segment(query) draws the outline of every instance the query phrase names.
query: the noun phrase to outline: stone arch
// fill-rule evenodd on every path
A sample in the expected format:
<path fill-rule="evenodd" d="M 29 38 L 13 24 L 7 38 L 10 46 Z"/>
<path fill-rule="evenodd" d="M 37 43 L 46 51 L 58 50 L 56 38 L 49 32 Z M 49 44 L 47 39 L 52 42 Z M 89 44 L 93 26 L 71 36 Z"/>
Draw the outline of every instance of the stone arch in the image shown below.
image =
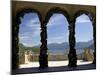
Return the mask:
<path fill-rule="evenodd" d="M 37 14 L 39 17 L 40 23 L 42 18 L 42 17 L 39 11 L 35 9 L 31 8 L 25 8 L 27 9 L 22 9 L 18 11 L 16 15 L 16 19 L 17 23 L 21 24 L 20 23 L 20 18 L 18 17 L 22 17 L 27 13 L 37 13 Z"/>
<path fill-rule="evenodd" d="M 47 13 L 45 19 L 46 24 L 47 24 L 51 16 L 55 13 L 59 13 L 64 15 L 68 21 L 69 22 L 70 21 L 70 17 L 67 11 L 63 8 L 57 7 L 52 7 L 54 8 L 50 8 Z"/>
<path fill-rule="evenodd" d="M 93 34 L 94 46 L 94 57 L 93 64 L 97 63 L 96 62 L 96 20 L 95 16 L 92 12 L 84 10 L 80 10 L 74 14 L 74 24 L 76 22 L 76 18 L 83 14 L 87 15 L 89 18 L 92 24 L 93 28 Z M 75 25 L 74 28 L 75 30 Z"/>
<path fill-rule="evenodd" d="M 39 17 L 40 22 L 41 24 L 41 15 L 36 9 L 30 8 L 26 8 L 28 9 L 22 9 L 18 11 L 14 19 L 13 17 L 12 20 L 13 24 L 12 22 L 13 26 L 12 24 L 12 37 L 13 35 L 12 40 L 12 61 L 13 65 L 12 63 L 12 69 L 17 69 L 19 66 L 19 54 L 18 56 L 19 49 L 18 45 L 19 41 L 18 35 L 19 31 L 19 25 L 21 22 L 20 17 L 22 17 L 27 13 L 37 13 Z"/>
<path fill-rule="evenodd" d="M 81 10 L 77 11 L 74 15 L 74 21 L 76 21 L 76 18 L 83 14 L 84 14 L 88 16 L 91 22 L 93 22 L 95 18 L 93 13 L 89 11 L 84 10 Z"/>

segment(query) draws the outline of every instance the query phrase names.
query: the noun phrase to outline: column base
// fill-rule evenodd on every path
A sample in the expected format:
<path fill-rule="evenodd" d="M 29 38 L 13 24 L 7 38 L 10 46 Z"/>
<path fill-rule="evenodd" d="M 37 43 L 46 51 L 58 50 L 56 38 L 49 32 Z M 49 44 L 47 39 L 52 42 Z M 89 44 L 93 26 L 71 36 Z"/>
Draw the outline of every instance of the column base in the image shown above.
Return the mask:
<path fill-rule="evenodd" d="M 19 61 L 18 54 L 14 54 L 13 52 L 12 57 L 12 70 L 15 70 L 19 68 Z"/>
<path fill-rule="evenodd" d="M 48 55 L 40 55 L 39 57 L 39 61 L 40 67 L 38 68 L 47 68 L 48 66 Z"/>
<path fill-rule="evenodd" d="M 96 53 L 94 51 L 93 55 L 94 53 L 94 59 L 92 64 L 96 64 Z"/>
<path fill-rule="evenodd" d="M 76 52 L 74 53 L 75 52 L 71 52 L 68 54 L 69 62 L 68 66 L 71 67 L 77 67 L 77 59 Z"/>

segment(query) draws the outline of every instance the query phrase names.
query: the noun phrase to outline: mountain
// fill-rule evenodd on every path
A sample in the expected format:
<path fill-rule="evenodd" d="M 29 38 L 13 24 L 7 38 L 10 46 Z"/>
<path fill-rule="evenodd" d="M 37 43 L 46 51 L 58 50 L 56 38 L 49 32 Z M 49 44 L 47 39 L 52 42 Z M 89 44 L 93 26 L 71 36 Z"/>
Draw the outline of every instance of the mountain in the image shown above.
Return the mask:
<path fill-rule="evenodd" d="M 48 53 L 53 53 L 53 54 L 57 53 L 62 54 L 70 52 L 69 51 L 69 43 L 68 42 L 64 42 L 62 43 L 52 43 L 47 45 L 48 47 Z M 84 48 L 89 48 L 93 50 L 94 50 L 93 41 L 94 40 L 91 40 L 87 42 L 77 42 L 75 48 L 76 48 L 76 52 L 79 54 L 80 52 L 81 54 Z M 25 50 L 31 50 L 36 53 L 40 53 L 39 52 L 40 48 L 39 50 L 40 46 L 41 45 L 39 45 L 32 47 L 25 47 L 24 45 L 20 44 L 19 46 L 20 48 L 18 49 Z"/>
<path fill-rule="evenodd" d="M 64 53 L 68 50 L 66 49 L 69 49 L 69 46 L 67 42 L 65 42 L 60 44 L 56 43 L 52 43 L 47 45 L 48 47 L 48 52 L 51 53 Z"/>
<path fill-rule="evenodd" d="M 92 44 L 87 48 L 94 49 L 94 45 Z"/>
<path fill-rule="evenodd" d="M 93 44 L 93 40 L 91 40 L 87 42 L 77 42 L 75 48 L 78 49 L 82 49 L 87 47 L 87 48 L 91 45 Z"/>
<path fill-rule="evenodd" d="M 48 49 L 54 50 L 52 49 L 56 50 L 54 49 L 58 50 L 62 50 L 66 48 L 67 50 L 69 47 L 69 46 L 67 42 L 59 44 L 55 43 L 50 44 L 46 45 L 48 46 Z"/>
<path fill-rule="evenodd" d="M 52 43 L 47 45 L 48 47 L 48 52 L 51 53 L 68 53 L 69 47 L 69 43 L 68 42 L 64 42 L 62 43 L 58 44 L 60 43 Z M 84 48 L 89 48 L 93 50 L 94 49 L 93 44 L 93 40 L 91 40 L 87 42 L 77 42 L 75 47 L 77 52 L 77 53 L 81 53 L 82 52 Z M 40 47 L 38 46 L 40 45 L 36 46 L 34 47 Z"/>

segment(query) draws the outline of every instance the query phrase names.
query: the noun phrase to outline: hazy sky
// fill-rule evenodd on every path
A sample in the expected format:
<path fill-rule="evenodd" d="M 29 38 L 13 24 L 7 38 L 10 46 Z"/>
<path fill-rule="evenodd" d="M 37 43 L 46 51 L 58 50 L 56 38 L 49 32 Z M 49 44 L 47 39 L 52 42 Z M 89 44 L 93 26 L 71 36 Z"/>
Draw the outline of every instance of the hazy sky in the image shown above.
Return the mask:
<path fill-rule="evenodd" d="M 37 14 L 35 13 L 28 13 L 30 14 L 25 14 L 23 18 L 20 18 L 21 22 L 19 32 L 19 42 L 27 46 L 32 46 L 40 44 L 40 22 Z M 68 28 L 68 24 L 67 20 L 64 15 L 55 13 L 55 14 L 52 15 L 47 25 L 48 41 L 48 43 L 60 43 L 65 42 L 67 41 L 68 43 L 68 34 L 69 36 Z M 92 39 L 93 32 L 91 23 L 89 19 L 86 15 L 82 14 L 84 15 L 81 15 L 81 16 L 77 18 L 76 23 L 76 35 L 74 36 L 78 37 L 76 39 L 77 42 L 82 41 L 88 41 Z"/>
<path fill-rule="evenodd" d="M 93 30 L 92 23 L 89 19 L 89 17 L 84 14 L 82 15 L 78 17 L 77 17 L 75 25 L 76 25 L 75 32 L 76 30 L 76 36 L 75 34 L 76 40 L 76 42 L 80 41 L 84 41 L 82 42 L 87 41 L 94 39 L 93 38 Z"/>

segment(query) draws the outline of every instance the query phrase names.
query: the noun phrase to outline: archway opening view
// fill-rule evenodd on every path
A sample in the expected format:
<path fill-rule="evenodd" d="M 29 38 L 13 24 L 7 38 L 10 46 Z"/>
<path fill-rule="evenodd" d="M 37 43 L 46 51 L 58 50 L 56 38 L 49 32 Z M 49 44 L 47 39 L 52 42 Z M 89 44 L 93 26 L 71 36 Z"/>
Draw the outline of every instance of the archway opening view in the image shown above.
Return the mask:
<path fill-rule="evenodd" d="M 83 14 L 79 16 L 76 18 L 75 26 L 75 30 L 76 44 L 75 46 L 77 55 L 78 62 L 81 62 L 76 64 L 79 65 L 89 64 L 92 63 L 94 58 L 93 53 L 94 49 L 94 45 L 93 42 L 94 44 L 93 39 L 93 28 L 92 23 L 87 15 Z"/>
<path fill-rule="evenodd" d="M 53 15 L 51 16 L 47 25 L 47 30 L 48 38 L 47 39 L 48 43 L 47 41 L 48 45 L 47 43 L 48 49 L 48 66 L 51 67 L 64 66 L 68 65 L 68 61 L 66 60 L 68 60 L 68 56 L 69 46 L 68 39 L 69 35 L 68 26 L 69 25 L 67 19 L 63 14 L 59 13 L 53 13 Z"/>
<path fill-rule="evenodd" d="M 38 63 L 39 59 L 38 56 L 39 58 L 40 48 L 40 23 L 39 18 L 37 13 L 27 13 L 22 17 L 20 17 L 21 23 L 19 26 L 19 66 L 20 68 L 35 67 L 39 67 L 39 61 Z"/>

